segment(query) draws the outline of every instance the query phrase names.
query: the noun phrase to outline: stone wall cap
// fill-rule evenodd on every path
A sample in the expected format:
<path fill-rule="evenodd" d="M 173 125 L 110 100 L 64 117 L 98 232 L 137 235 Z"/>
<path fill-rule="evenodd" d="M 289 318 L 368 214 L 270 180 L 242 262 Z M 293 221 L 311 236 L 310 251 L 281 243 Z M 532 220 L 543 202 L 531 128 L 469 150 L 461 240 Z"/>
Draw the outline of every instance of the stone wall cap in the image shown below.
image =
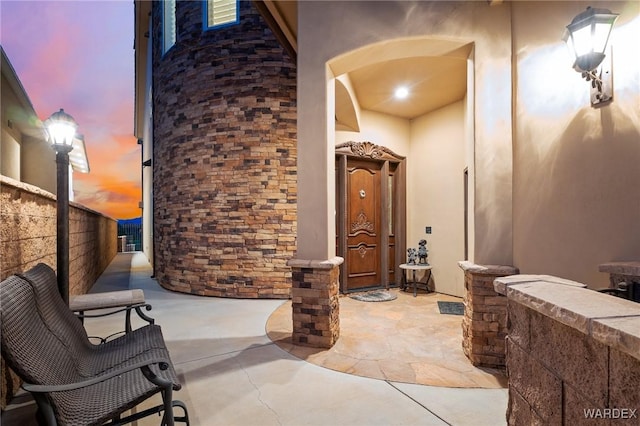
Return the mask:
<path fill-rule="evenodd" d="M 37 195 L 56 201 L 56 197 L 55 195 L 34 185 L 33 185 L 13 179 L 3 175 L 0 175 L 0 184 L 9 186 Z"/>
<path fill-rule="evenodd" d="M 504 295 L 506 295 L 507 287 L 518 284 L 538 282 L 549 282 L 557 284 L 583 288 L 587 287 L 585 284 L 549 275 L 541 275 L 524 274 L 520 275 L 515 275 L 499 277 L 494 280 L 494 288 L 497 293 Z"/>
<path fill-rule="evenodd" d="M 602 343 L 622 351 L 640 360 L 640 304 L 635 302 L 604 294 L 578 286 L 540 280 L 508 285 L 506 295 L 510 302 L 518 303 L 579 331 Z"/>
<path fill-rule="evenodd" d="M 628 262 L 612 262 L 601 264 L 599 265 L 598 270 L 601 272 L 614 273 L 623 275 L 627 275 L 640 276 L 640 261 L 630 261 Z"/>
<path fill-rule="evenodd" d="M 466 272 L 483 275 L 511 275 L 518 274 L 519 271 L 518 268 L 512 266 L 498 265 L 481 265 L 468 261 L 458 261 L 458 266 Z"/>
<path fill-rule="evenodd" d="M 294 268 L 300 268 L 323 269 L 332 269 L 340 265 L 344 262 L 344 258 L 336 256 L 334 258 L 326 260 L 315 260 L 295 259 L 291 259 L 287 262 L 287 266 Z"/>
<path fill-rule="evenodd" d="M 57 199 L 56 195 L 40 188 L 40 187 L 13 179 L 6 176 L 0 175 L 0 186 L 5 185 L 38 196 L 54 201 Z M 112 220 L 117 221 L 117 219 L 115 219 L 102 213 L 85 206 L 74 201 L 69 201 L 70 207 L 74 207 Z"/>
<path fill-rule="evenodd" d="M 626 317 L 599 319 L 594 319 L 592 325 L 592 335 L 594 339 L 609 346 L 616 348 L 640 360 L 640 316 L 633 316 L 631 317 Z"/>

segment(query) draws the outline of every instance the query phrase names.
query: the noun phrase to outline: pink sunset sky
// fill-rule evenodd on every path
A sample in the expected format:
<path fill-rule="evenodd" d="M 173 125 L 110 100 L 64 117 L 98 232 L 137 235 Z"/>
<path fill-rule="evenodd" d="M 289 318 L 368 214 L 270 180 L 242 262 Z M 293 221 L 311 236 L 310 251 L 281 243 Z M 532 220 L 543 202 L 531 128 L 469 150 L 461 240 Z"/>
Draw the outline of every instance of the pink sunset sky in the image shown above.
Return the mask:
<path fill-rule="evenodd" d="M 134 17 L 132 0 L 95 1 L 91 0 L 66 1 L 52 0 L 46 1 L 0 0 L 0 42 L 24 87 L 39 118 L 43 121 L 61 108 L 73 116 L 79 126 L 78 132 L 84 135 L 90 167 L 90 174 L 74 173 L 75 201 L 114 218 L 132 218 L 142 215 L 137 203 L 141 200 L 141 152 L 133 135 L 134 75 Z"/>

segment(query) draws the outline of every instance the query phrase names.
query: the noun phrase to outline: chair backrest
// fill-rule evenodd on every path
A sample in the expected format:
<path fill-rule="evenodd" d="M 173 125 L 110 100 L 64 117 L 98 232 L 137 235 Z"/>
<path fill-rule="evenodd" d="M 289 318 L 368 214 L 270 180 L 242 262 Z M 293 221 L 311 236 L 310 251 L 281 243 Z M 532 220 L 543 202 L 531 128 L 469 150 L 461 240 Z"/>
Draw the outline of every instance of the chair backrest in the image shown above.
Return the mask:
<path fill-rule="evenodd" d="M 50 329 L 49 324 L 45 321 L 37 304 L 35 292 L 31 284 L 27 281 L 17 276 L 12 276 L 0 283 L 1 347 L 2 355 L 9 366 L 26 382 L 36 384 L 60 384 L 77 381 L 79 377 L 73 351 L 68 342 L 63 341 Z"/>
<path fill-rule="evenodd" d="M 32 285 L 36 299 L 36 303 L 45 323 L 49 326 L 50 330 L 64 342 L 69 345 L 75 351 L 81 351 L 82 355 L 91 345 L 85 329 L 82 324 L 65 303 L 59 293 L 57 285 L 57 277 L 54 270 L 44 263 L 40 263 L 20 276 L 26 280 Z"/>

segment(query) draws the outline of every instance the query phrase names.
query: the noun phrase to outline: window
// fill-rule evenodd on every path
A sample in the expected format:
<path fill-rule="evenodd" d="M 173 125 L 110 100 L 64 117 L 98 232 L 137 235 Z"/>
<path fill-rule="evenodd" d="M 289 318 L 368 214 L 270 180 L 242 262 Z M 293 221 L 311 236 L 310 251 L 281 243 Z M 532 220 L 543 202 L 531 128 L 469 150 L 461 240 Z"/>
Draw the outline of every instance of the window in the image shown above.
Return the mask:
<path fill-rule="evenodd" d="M 204 25 L 205 29 L 211 29 L 219 27 L 238 23 L 238 0 L 204 0 L 205 5 L 204 10 L 205 14 L 204 19 Z"/>
<path fill-rule="evenodd" d="M 163 0 L 162 17 L 162 28 L 163 32 L 162 39 L 163 43 L 162 50 L 163 55 L 176 43 L 176 20 L 175 16 L 176 4 L 176 0 Z"/>

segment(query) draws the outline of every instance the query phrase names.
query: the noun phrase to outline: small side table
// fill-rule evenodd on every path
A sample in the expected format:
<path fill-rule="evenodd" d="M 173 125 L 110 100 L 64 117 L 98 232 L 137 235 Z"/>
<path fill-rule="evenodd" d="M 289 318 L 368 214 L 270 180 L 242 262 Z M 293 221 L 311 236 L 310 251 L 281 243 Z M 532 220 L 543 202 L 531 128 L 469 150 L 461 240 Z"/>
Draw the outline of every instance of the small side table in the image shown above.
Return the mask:
<path fill-rule="evenodd" d="M 406 275 L 407 271 L 412 271 L 412 281 L 413 285 L 414 297 L 418 296 L 417 295 L 417 286 L 418 284 L 415 277 L 416 271 L 428 271 L 428 275 L 426 283 L 426 289 L 428 293 L 428 284 L 431 278 L 432 269 L 432 265 L 420 264 L 402 264 L 398 266 L 403 270 L 402 284 L 401 289 L 404 291 L 408 283 Z"/>

